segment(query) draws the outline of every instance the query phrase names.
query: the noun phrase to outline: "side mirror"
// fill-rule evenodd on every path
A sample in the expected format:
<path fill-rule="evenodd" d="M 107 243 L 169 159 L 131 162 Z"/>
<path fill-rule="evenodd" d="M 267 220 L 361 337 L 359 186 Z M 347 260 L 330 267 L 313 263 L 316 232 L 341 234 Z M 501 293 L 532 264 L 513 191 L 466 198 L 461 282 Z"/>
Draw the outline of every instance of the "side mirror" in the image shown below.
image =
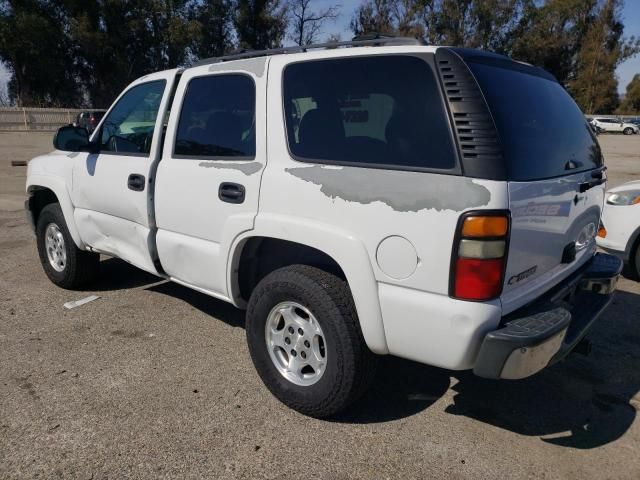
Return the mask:
<path fill-rule="evenodd" d="M 90 145 L 89 138 L 89 134 L 86 128 L 69 125 L 59 128 L 54 137 L 53 144 L 55 149 L 64 151 L 77 152 L 89 150 Z"/>

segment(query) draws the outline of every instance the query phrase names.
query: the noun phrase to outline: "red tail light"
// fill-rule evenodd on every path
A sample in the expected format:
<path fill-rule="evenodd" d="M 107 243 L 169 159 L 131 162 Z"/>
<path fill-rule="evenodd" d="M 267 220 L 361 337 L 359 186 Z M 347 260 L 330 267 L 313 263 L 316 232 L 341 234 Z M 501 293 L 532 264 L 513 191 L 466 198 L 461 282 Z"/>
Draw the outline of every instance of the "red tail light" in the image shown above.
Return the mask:
<path fill-rule="evenodd" d="M 504 264 L 502 259 L 476 259 L 458 258 L 456 264 L 455 289 L 454 295 L 459 298 L 478 300 L 484 300 L 494 298 L 500 295 L 502 283 L 502 275 Z"/>
<path fill-rule="evenodd" d="M 450 293 L 453 297 L 466 300 L 484 301 L 499 297 L 502 289 L 509 231 L 509 217 L 507 212 L 471 212 L 464 215 L 459 221 L 453 251 Z"/>

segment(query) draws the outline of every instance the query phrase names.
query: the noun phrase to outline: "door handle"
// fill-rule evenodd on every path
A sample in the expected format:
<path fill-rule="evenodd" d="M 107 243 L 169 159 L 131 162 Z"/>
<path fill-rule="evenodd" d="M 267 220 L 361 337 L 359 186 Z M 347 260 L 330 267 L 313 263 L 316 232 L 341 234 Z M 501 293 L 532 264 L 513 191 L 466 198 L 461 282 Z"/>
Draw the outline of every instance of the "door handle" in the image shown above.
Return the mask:
<path fill-rule="evenodd" d="M 130 174 L 128 178 L 128 188 L 134 191 L 143 191 L 145 187 L 145 176 L 138 174 Z"/>
<path fill-rule="evenodd" d="M 218 192 L 220 200 L 228 203 L 239 204 L 243 203 L 245 198 L 245 186 L 236 183 L 226 182 L 222 182 L 219 187 L 219 192 Z"/>

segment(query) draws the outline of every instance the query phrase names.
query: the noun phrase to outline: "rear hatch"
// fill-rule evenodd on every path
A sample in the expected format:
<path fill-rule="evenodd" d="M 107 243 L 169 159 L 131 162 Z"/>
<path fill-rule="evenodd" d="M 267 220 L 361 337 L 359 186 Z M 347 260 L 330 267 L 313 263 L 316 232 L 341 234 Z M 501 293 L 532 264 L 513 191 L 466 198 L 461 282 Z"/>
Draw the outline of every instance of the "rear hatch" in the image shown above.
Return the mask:
<path fill-rule="evenodd" d="M 485 61 L 481 57 L 467 59 L 467 64 L 480 86 L 496 126 L 505 160 L 509 194 L 509 205 L 512 217 L 510 241 L 502 297 L 503 309 L 505 314 L 529 302 L 552 287 L 586 262 L 595 252 L 595 240 L 604 199 L 604 170 L 600 148 L 583 114 L 567 92 L 552 78 L 541 70 L 510 61 Z"/>

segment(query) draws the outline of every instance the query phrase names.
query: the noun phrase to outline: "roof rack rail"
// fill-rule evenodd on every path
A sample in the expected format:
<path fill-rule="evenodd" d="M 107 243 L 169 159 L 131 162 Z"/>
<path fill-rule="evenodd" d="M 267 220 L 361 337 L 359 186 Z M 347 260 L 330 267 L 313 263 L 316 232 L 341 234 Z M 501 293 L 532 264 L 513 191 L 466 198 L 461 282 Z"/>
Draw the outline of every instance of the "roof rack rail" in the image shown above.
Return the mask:
<path fill-rule="evenodd" d="M 261 50 L 238 50 L 228 55 L 203 59 L 193 64 L 192 66 L 197 66 L 258 57 L 295 53 L 302 53 L 309 50 L 326 49 L 332 49 L 344 47 L 371 46 L 394 45 L 426 45 L 422 40 L 410 37 L 400 37 L 388 36 L 375 33 L 356 36 L 350 41 L 343 41 L 323 43 L 300 46 L 295 46 Z"/>

